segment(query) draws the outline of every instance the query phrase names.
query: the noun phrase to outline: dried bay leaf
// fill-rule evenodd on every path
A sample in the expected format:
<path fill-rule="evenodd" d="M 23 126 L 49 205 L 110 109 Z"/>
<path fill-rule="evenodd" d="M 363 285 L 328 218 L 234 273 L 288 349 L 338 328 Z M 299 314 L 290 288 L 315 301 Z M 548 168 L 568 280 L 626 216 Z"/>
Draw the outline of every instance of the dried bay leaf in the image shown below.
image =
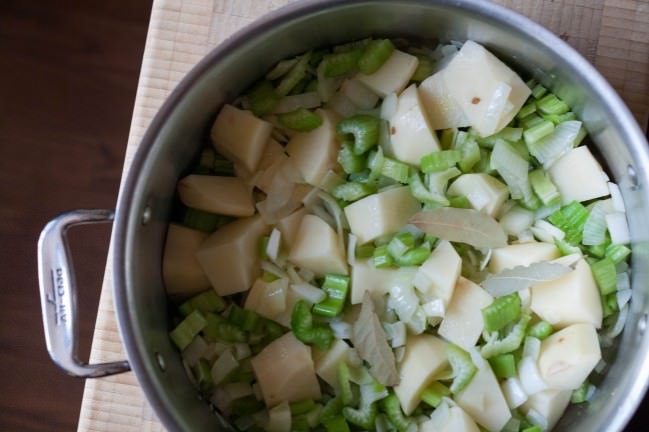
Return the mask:
<path fill-rule="evenodd" d="M 448 241 L 465 243 L 478 248 L 492 248 L 507 246 L 507 236 L 500 224 L 491 216 L 473 209 L 445 207 L 422 210 L 414 215 L 409 222 L 427 233 Z"/>
<path fill-rule="evenodd" d="M 488 277 L 482 284 L 486 291 L 493 296 L 498 297 L 508 295 L 531 287 L 536 284 L 556 279 L 573 270 L 571 268 L 557 263 L 545 262 L 539 262 L 524 266 L 518 266 L 510 269 L 506 269 L 494 275 Z"/>

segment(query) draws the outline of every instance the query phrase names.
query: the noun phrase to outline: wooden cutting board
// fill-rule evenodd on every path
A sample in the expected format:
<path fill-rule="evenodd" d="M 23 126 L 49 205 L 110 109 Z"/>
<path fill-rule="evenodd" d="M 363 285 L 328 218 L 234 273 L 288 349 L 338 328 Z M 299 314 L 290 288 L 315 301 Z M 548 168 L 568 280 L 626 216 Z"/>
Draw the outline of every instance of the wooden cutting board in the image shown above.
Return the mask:
<path fill-rule="evenodd" d="M 211 49 L 237 30 L 251 23 L 255 18 L 297 0 L 154 0 L 125 160 L 124 173 L 128 170 L 133 156 L 151 120 L 165 99 L 188 71 Z M 620 94 L 636 117 L 643 130 L 647 130 L 649 115 L 649 0 L 499 0 L 495 2 L 515 10 L 542 24 L 573 46 L 598 68 Z M 165 430 L 146 401 L 132 372 L 116 376 L 86 381 L 78 427 L 78 431 L 100 431 L 139 432 Z M 111 281 L 112 263 L 108 260 L 97 318 L 90 362 L 122 361 L 126 356 L 119 335 L 113 307 Z"/>

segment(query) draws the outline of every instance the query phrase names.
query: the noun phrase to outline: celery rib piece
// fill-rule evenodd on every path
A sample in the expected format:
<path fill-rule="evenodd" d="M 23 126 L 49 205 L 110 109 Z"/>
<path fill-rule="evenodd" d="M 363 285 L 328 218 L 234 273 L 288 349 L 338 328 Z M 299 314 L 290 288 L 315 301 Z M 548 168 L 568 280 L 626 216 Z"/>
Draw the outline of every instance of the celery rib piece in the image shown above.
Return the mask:
<path fill-rule="evenodd" d="M 499 330 L 515 320 L 520 316 L 521 310 L 520 296 L 516 293 L 505 296 L 496 298 L 490 305 L 482 309 L 482 313 L 484 322 L 484 329 L 488 332 L 493 332 Z"/>
<path fill-rule="evenodd" d="M 448 360 L 454 373 L 454 377 L 450 387 L 449 388 L 452 394 L 456 394 L 463 390 L 471 381 L 477 372 L 477 368 L 473 363 L 469 354 L 457 345 L 453 344 L 449 344 L 447 348 Z"/>
<path fill-rule="evenodd" d="M 527 326 L 531 318 L 529 315 L 525 314 L 521 318 L 518 323 L 514 326 L 507 336 L 502 339 L 498 339 L 490 341 L 482 347 L 481 352 L 482 356 L 488 359 L 492 357 L 514 351 L 520 347 L 525 337 Z"/>

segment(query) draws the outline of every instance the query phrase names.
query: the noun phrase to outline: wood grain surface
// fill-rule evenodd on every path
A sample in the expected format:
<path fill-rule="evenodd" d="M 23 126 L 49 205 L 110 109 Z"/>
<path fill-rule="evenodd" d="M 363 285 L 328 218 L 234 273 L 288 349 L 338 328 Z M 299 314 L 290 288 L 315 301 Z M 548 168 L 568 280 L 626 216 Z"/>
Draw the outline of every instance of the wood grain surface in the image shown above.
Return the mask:
<path fill-rule="evenodd" d="M 47 221 L 60 212 L 81 207 L 114 208 L 126 147 L 151 7 L 151 0 L 45 0 L 41 1 L 1 0 L 0 5 L 0 185 L 0 269 L 3 280 L 0 291 L 0 432 L 72 431 L 77 428 L 84 382 L 67 376 L 50 361 L 45 349 L 36 274 L 36 243 L 40 231 Z M 79 287 L 81 358 L 88 359 L 106 259 L 110 225 L 74 228 L 70 234 Z"/>

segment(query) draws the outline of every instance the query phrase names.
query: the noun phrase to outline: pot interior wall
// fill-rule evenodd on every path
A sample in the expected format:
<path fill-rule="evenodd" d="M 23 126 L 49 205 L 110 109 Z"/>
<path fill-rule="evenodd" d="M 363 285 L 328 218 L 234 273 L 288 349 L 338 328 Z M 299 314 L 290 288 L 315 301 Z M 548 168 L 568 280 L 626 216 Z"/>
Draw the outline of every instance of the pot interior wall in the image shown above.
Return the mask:
<path fill-rule="evenodd" d="M 168 308 L 161 276 L 162 250 L 176 182 L 208 137 L 209 128 L 221 104 L 231 101 L 278 60 L 314 48 L 371 36 L 396 36 L 428 41 L 472 39 L 485 45 L 528 78 L 534 76 L 570 103 L 584 121 L 613 178 L 620 183 L 627 202 L 634 245 L 633 282 L 635 289 L 632 312 L 617 357 L 592 404 L 586 409 L 571 409 L 558 426 L 558 430 L 603 431 L 607 425 L 621 427 L 615 413 L 621 410 L 627 416 L 634 408 L 633 403 L 624 405 L 624 393 L 641 398 L 647 371 L 643 361 L 648 347 L 643 332 L 647 303 L 646 286 L 639 282 L 647 279 L 647 228 L 643 220 L 649 214 L 644 167 L 648 167 L 646 151 L 626 120 L 614 116 L 616 107 L 605 108 L 603 99 L 611 95 L 599 88 L 598 77 L 591 83 L 579 75 L 581 64 L 565 46 L 557 46 L 546 32 L 487 2 L 363 1 L 300 2 L 281 14 L 274 14 L 262 20 L 254 30 L 226 42 L 195 68 L 163 107 L 144 139 L 124 188 L 118 211 L 118 230 L 115 240 L 116 260 L 115 295 L 121 331 L 132 365 L 149 400 L 166 426 L 173 430 L 218 430 L 226 427 L 199 398 L 186 376 L 177 352 L 168 339 Z M 144 210 L 150 213 L 150 221 L 142 223 Z M 629 175 L 629 168 L 637 165 L 635 178 Z M 559 60 L 554 48 L 568 57 Z M 632 149 L 622 143 L 634 140 Z"/>

